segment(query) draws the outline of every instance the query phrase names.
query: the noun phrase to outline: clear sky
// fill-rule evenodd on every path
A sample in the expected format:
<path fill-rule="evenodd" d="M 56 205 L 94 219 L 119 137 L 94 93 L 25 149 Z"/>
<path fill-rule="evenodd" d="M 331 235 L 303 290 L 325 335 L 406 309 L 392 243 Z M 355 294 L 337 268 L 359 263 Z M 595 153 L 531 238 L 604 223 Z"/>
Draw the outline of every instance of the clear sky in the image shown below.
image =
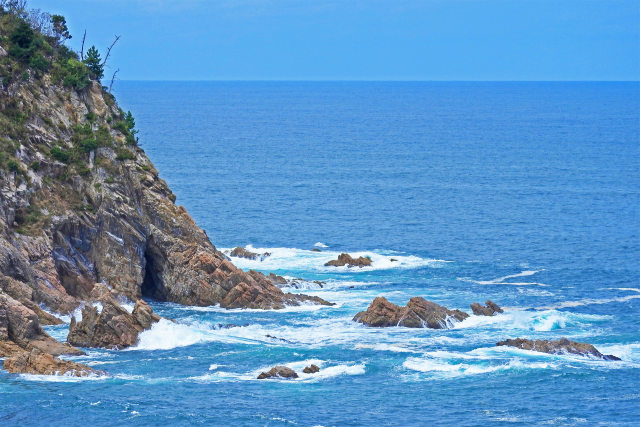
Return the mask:
<path fill-rule="evenodd" d="M 133 80 L 640 80 L 640 0 L 29 0 L 29 6 L 65 15 L 74 36 L 69 44 L 78 49 L 85 27 L 88 45 L 95 44 L 103 53 L 115 34 L 123 36 L 111 56 L 107 78 L 115 68 L 120 68 L 119 78 Z"/>

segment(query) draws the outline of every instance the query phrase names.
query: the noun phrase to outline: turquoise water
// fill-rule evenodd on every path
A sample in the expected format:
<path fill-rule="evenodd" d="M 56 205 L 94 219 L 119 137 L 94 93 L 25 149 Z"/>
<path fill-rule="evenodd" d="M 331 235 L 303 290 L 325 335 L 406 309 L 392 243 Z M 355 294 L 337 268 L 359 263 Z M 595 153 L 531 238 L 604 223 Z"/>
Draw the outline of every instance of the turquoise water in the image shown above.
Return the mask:
<path fill-rule="evenodd" d="M 323 288 L 308 282 L 300 291 L 338 303 L 333 307 L 299 307 L 276 312 L 226 310 L 152 302 L 155 311 L 179 323 L 162 322 L 143 334 L 137 347 L 124 351 L 88 350 L 86 356 L 74 358 L 113 375 L 85 380 L 0 374 L 0 423 L 18 425 L 132 424 L 137 425 L 387 425 L 598 424 L 637 425 L 640 414 L 640 89 L 639 83 L 162 83 L 121 82 L 116 89 L 121 105 L 135 113 L 142 145 L 183 204 L 221 250 L 244 244 L 274 254 L 263 261 L 233 260 L 240 267 L 327 282 Z M 446 306 L 469 311 L 469 303 L 491 299 L 507 308 L 504 314 L 490 318 L 472 316 L 449 330 L 369 329 L 350 320 L 378 294 L 403 305 L 411 296 L 421 296 Z M 498 340 L 519 337 L 554 339 L 562 337 L 593 343 L 600 351 L 623 358 L 618 363 L 494 347 Z M 257 381 L 256 374 L 279 363 L 300 370 L 311 362 L 320 365 L 322 372 L 292 381 Z M 359 270 L 322 267 L 342 251 L 372 256 L 374 266 Z M 54 336 L 65 339 L 67 325 L 48 328 Z"/>

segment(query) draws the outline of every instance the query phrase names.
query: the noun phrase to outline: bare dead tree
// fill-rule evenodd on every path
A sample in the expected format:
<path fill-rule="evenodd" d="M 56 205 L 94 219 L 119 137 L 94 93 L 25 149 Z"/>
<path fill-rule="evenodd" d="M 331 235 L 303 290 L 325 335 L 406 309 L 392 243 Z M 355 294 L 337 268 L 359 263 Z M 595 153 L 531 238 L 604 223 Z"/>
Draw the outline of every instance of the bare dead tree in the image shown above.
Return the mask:
<path fill-rule="evenodd" d="M 120 70 L 121 69 L 118 69 L 113 73 L 109 88 L 109 92 L 113 91 L 112 90 L 112 87 L 114 83 L 115 78 L 117 74 Z"/>
<path fill-rule="evenodd" d="M 104 66 L 106 63 L 112 49 L 116 43 L 120 38 L 120 36 L 116 35 L 114 40 L 110 47 L 108 49 L 104 59 L 101 65 L 104 67 Z"/>
<path fill-rule="evenodd" d="M 84 47 L 86 36 L 86 30 L 85 28 L 84 33 L 82 40 L 81 50 L 80 57 L 81 55 L 81 60 L 84 60 Z"/>

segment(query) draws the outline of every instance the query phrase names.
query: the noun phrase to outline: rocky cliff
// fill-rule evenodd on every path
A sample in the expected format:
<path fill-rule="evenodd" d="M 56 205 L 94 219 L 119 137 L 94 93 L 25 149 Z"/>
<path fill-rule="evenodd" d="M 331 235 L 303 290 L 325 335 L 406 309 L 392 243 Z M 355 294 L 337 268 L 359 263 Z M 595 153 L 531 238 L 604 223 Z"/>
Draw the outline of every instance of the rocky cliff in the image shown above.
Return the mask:
<path fill-rule="evenodd" d="M 39 325 L 60 322 L 52 313 L 70 313 L 82 305 L 95 300 L 95 284 L 103 284 L 115 298 L 127 298 L 135 302 L 144 297 L 190 305 L 218 305 L 227 308 L 279 309 L 304 302 L 328 304 L 321 299 L 284 293 L 262 274 L 239 270 L 216 249 L 204 231 L 198 227 L 183 207 L 175 204 L 176 198 L 137 142 L 132 117 L 121 110 L 112 95 L 95 79 L 80 83 L 59 76 L 66 68 L 55 68 L 62 54 L 73 56 L 65 49 L 52 50 L 43 60 L 52 62 L 50 70 L 23 65 L 11 53 L 20 40 L 0 35 L 0 287 L 0 328 L 9 329 L 0 339 L 14 343 L 23 349 L 34 347 L 24 333 L 11 333 L 15 318 L 5 314 L 18 310 L 30 322 L 31 334 L 39 339 L 46 336 Z M 78 343 L 89 342 L 90 330 L 75 334 Z M 82 63 L 72 58 L 61 63 L 65 66 Z"/>

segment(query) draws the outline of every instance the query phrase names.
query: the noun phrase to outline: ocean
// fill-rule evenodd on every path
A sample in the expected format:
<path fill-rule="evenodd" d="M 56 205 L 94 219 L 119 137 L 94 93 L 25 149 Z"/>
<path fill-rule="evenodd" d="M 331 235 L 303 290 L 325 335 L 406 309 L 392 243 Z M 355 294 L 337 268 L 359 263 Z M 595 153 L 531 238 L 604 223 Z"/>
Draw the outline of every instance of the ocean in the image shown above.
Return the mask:
<path fill-rule="evenodd" d="M 87 378 L 0 375 L 0 421 L 18 425 L 268 425 L 272 426 L 580 424 L 638 425 L 640 414 L 640 83 L 308 82 L 116 82 L 119 105 L 134 113 L 142 146 L 183 205 L 221 251 L 241 245 L 272 254 L 261 261 L 231 258 L 238 267 L 303 279 L 296 291 L 319 296 L 337 305 L 291 307 L 280 311 L 226 310 L 215 307 L 191 307 L 151 301 L 154 311 L 177 322 L 162 321 L 143 334 L 137 347 L 121 351 L 89 349 L 86 356 L 70 358 L 109 372 L 111 376 Z M 491 317 L 472 316 L 449 329 L 369 328 L 350 320 L 378 295 L 403 306 L 414 295 L 470 313 L 469 304 L 491 299 L 505 308 L 505 313 Z M 594 344 L 601 352 L 622 358 L 618 363 L 567 355 L 551 355 L 495 346 L 496 341 L 513 338 L 568 339 Z M 256 380 L 258 373 L 283 363 L 299 371 L 314 362 L 322 371 L 293 380 Z M 323 267 L 342 252 L 372 257 L 371 268 Z M 67 324 L 46 328 L 55 338 L 66 339 Z"/>

